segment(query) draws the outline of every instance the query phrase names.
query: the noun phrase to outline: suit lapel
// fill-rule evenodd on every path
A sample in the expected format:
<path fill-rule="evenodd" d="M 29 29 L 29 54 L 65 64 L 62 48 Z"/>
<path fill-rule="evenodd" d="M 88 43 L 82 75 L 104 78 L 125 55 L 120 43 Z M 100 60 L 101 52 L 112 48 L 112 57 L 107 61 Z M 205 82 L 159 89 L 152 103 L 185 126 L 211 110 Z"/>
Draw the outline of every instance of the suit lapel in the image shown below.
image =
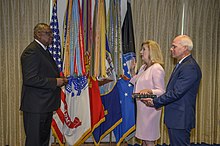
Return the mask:
<path fill-rule="evenodd" d="M 168 87 L 173 78 L 177 75 L 179 70 L 183 64 L 192 58 L 192 56 L 190 55 L 184 59 L 179 65 L 177 69 L 176 68 L 175 72 L 173 71 L 170 78 L 168 83 L 167 86 Z"/>
<path fill-rule="evenodd" d="M 55 61 L 54 60 L 52 56 L 49 52 L 48 50 L 48 52 L 45 50 L 44 49 L 42 46 L 35 41 L 34 41 L 38 48 L 39 48 L 41 53 L 47 58 L 49 62 L 58 73 L 59 73 L 59 70 L 57 66 Z"/>

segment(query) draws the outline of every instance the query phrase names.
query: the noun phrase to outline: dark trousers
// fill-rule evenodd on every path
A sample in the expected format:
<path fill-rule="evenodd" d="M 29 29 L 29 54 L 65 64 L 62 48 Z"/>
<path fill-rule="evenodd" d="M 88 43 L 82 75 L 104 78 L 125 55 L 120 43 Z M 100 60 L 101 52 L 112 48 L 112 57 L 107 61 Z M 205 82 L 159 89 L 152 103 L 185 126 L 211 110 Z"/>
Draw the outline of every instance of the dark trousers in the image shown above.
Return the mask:
<path fill-rule="evenodd" d="M 25 146 L 48 146 L 49 144 L 50 134 L 52 118 L 53 113 L 52 112 L 46 113 L 42 113 L 38 114 L 34 113 L 23 112 L 24 123 L 24 127 L 26 136 Z"/>
<path fill-rule="evenodd" d="M 170 141 L 170 146 L 190 146 L 190 133 L 191 129 L 174 129 L 168 128 L 168 132 Z"/>

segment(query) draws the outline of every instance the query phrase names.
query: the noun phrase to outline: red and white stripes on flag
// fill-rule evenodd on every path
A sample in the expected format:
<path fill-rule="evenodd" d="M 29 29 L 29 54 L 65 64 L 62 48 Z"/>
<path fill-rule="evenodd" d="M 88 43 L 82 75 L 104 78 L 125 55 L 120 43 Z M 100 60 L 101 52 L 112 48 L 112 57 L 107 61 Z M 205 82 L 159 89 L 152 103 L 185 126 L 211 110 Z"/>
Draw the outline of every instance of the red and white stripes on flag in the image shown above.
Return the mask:
<path fill-rule="evenodd" d="M 52 43 L 48 48 L 48 49 L 52 55 L 60 71 L 60 75 L 63 76 L 62 69 L 62 62 L 63 64 L 61 57 L 61 48 L 59 32 L 59 27 L 57 15 L 57 1 L 54 1 L 52 12 L 51 22 L 50 23 L 50 27 L 53 33 L 54 38 L 53 39 Z M 52 123 L 52 125 L 51 125 L 53 133 L 58 140 L 61 146 L 63 145 L 63 138 L 62 129 L 64 122 L 64 115 L 61 109 L 63 109 L 63 102 L 61 102 L 61 106 L 56 112 L 53 116 Z M 64 87 L 61 91 L 61 100 L 63 101 L 65 96 L 64 89 Z"/>

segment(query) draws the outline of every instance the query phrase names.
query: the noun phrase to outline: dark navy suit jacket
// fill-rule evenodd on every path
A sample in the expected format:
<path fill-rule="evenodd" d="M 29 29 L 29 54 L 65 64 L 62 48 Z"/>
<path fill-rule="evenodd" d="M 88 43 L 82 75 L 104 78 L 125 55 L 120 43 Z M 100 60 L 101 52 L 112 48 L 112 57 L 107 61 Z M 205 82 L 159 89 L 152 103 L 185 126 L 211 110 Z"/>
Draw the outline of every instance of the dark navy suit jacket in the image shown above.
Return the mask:
<path fill-rule="evenodd" d="M 200 82 L 202 76 L 200 68 L 197 63 L 194 59 L 193 60 L 192 54 L 184 59 L 176 70 L 172 74 L 168 83 L 166 90 L 166 92 L 158 98 L 156 98 L 153 100 L 155 108 L 159 108 L 163 106 L 165 106 L 164 120 L 166 125 L 168 128 L 179 129 L 191 129 L 195 127 L 195 116 L 196 98 Z"/>
<path fill-rule="evenodd" d="M 22 54 L 21 56 L 21 60 L 23 80 L 22 90 L 21 97 L 21 104 L 20 109 L 23 111 L 33 113 L 45 113 L 54 111 L 60 107 L 61 98 L 60 97 L 60 88 L 55 85 L 57 84 L 56 80 L 59 76 L 59 70 L 57 67 L 55 62 L 50 54 L 45 51 L 42 46 L 35 41 L 33 41 L 33 42 L 29 44 Z"/>

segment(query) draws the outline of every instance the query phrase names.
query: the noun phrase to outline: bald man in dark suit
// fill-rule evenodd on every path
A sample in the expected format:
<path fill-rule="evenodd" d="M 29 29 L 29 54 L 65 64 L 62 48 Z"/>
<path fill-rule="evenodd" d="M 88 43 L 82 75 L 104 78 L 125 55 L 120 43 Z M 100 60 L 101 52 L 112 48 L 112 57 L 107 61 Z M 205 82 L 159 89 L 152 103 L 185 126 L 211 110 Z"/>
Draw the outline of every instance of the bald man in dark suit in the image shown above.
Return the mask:
<path fill-rule="evenodd" d="M 176 66 L 171 76 L 166 89 L 165 93 L 157 98 L 153 99 L 148 98 L 141 100 L 150 106 L 154 106 L 157 109 L 165 106 L 164 116 L 164 120 L 167 127 L 171 146 L 190 146 L 190 133 L 192 128 L 195 128 L 195 116 L 196 98 L 199 87 L 200 81 L 202 76 L 201 71 L 199 66 L 192 56 L 191 52 L 193 45 L 191 38 L 185 35 L 180 35 L 175 38 L 172 43 L 171 52 L 173 58 L 177 59 L 178 64 Z"/>
<path fill-rule="evenodd" d="M 55 111 L 60 107 L 61 99 L 60 95 L 61 89 L 60 87 L 67 83 L 67 78 L 61 78 L 59 75 L 59 70 L 57 67 L 55 62 L 47 49 L 47 46 L 52 43 L 53 36 L 52 32 L 50 28 L 46 23 L 40 23 L 35 26 L 34 31 L 34 41 L 32 42 L 26 47 L 21 56 L 21 60 L 23 83 L 22 88 L 21 99 L 21 103 L 20 110 L 23 111 L 24 122 L 24 126 L 26 137 L 25 146 L 48 146 L 49 142 L 51 125 L 52 119 L 53 111 Z"/>

